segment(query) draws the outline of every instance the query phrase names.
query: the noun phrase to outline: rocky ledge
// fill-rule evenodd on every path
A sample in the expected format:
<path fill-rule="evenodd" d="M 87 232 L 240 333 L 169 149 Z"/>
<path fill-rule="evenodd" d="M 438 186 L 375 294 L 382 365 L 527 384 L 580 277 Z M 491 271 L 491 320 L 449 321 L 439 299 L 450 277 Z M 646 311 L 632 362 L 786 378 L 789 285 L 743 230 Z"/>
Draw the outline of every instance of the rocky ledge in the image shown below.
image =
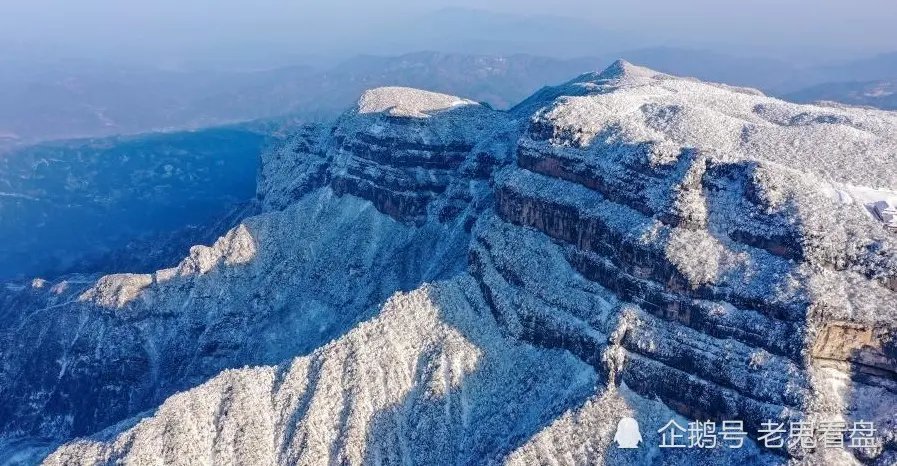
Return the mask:
<path fill-rule="evenodd" d="M 37 437 L 59 442 L 96 433 L 58 449 L 46 462 L 61 464 L 151 460 L 158 450 L 187 462 L 278 464 L 301 462 L 372 463 L 651 464 L 895 464 L 897 448 L 897 239 L 875 207 L 897 190 L 897 115 L 883 111 L 789 104 L 750 90 L 677 78 L 621 62 L 538 93 L 508 112 L 497 112 L 460 98 L 402 88 L 373 89 L 334 124 L 305 126 L 284 146 L 263 155 L 257 196 L 261 211 L 210 247 L 197 246 L 177 268 L 147 274 L 8 285 L 3 292 L 0 432 L 8 439 Z M 754 439 L 765 421 L 874 421 L 878 444 L 867 448 L 764 450 L 749 439 L 744 450 L 659 452 L 647 448 L 626 457 L 612 447 L 610 429 L 624 412 L 648 426 L 667 419 L 742 420 Z M 390 294 L 444 279 L 397 297 L 377 308 Z M 221 372 L 247 364 L 266 366 Z M 154 415 L 138 414 L 162 404 Z"/>
<path fill-rule="evenodd" d="M 584 76 L 557 89 L 541 91 L 553 99 L 536 112 L 517 145 L 517 165 L 502 169 L 495 181 L 495 217 L 481 220 L 470 254 L 471 269 L 496 312 L 512 334 L 539 345 L 570 350 L 611 379 L 648 398 L 658 398 L 683 415 L 696 419 L 742 419 L 755 434 L 766 419 L 803 419 L 876 420 L 888 453 L 873 449 L 852 452 L 864 460 L 893 461 L 897 437 L 893 413 L 897 406 L 897 302 L 894 284 L 897 273 L 897 238 L 862 206 L 830 197 L 827 186 L 895 186 L 896 115 L 874 111 L 800 106 L 778 101 L 754 92 L 675 78 L 620 62 L 603 73 Z M 563 266 L 546 264 L 546 250 L 552 250 Z M 815 452 L 831 461 L 835 452 Z M 588 285 L 566 276 L 581 277 L 596 285 Z"/>
<path fill-rule="evenodd" d="M 273 190 L 275 194 L 261 192 L 265 203 L 275 206 L 287 205 L 311 189 L 327 184 L 339 195 L 348 194 L 368 200 L 380 211 L 404 223 L 421 225 L 433 216 L 443 222 L 453 220 L 474 203 L 476 212 L 485 207 L 481 199 L 489 193 L 485 184 L 495 167 L 508 162 L 514 127 L 507 115 L 466 99 L 407 88 L 380 88 L 365 92 L 357 106 L 342 116 L 334 126 L 325 128 L 312 126 L 303 128 L 290 146 L 275 152 L 264 165 L 260 187 Z"/>

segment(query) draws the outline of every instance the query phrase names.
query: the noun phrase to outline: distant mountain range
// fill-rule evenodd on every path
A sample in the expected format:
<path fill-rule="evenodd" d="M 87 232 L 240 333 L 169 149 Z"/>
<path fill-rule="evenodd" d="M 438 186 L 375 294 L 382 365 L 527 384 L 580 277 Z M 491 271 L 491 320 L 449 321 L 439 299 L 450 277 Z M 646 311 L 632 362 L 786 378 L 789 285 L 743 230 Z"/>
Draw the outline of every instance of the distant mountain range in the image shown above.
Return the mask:
<path fill-rule="evenodd" d="M 559 83 L 567 77 L 602 66 L 602 59 L 564 60 L 527 55 L 499 56 L 420 52 L 394 57 L 357 56 L 328 69 L 315 70 L 306 66 L 257 71 L 175 71 L 105 68 L 81 63 L 69 64 L 40 72 L 21 72 L 16 78 L 7 77 L 0 82 L 0 146 L 25 143 L 41 140 L 144 132 L 163 129 L 193 128 L 268 117 L 297 112 L 310 119 L 333 117 L 356 100 L 365 89 L 385 85 L 403 85 L 427 88 L 464 95 L 500 107 L 508 107 L 544 85 Z"/>
<path fill-rule="evenodd" d="M 367 88 L 390 85 L 426 88 L 483 101 L 497 108 L 505 108 L 546 85 L 558 84 L 570 76 L 602 68 L 619 57 L 665 72 L 718 82 L 758 88 L 770 94 L 802 100 L 819 97 L 846 103 L 888 107 L 887 99 L 861 98 L 845 84 L 820 86 L 826 83 L 856 81 L 870 82 L 897 78 L 897 54 L 887 54 L 851 63 L 822 67 L 802 67 L 783 60 L 735 57 L 710 51 L 665 47 L 635 49 L 583 58 L 552 58 L 527 54 L 493 55 L 435 52 L 419 52 L 390 57 L 359 56 L 322 69 L 300 66 L 262 70 L 230 70 L 180 71 L 116 67 L 74 61 L 43 68 L 8 67 L 0 79 L 0 149 L 43 140 L 145 132 L 163 129 L 197 128 L 293 113 L 314 121 L 329 118 L 348 106 Z"/>
<path fill-rule="evenodd" d="M 283 111 L 282 107 L 271 108 L 261 97 L 255 98 L 247 111 L 233 95 L 239 96 L 242 89 L 271 86 L 286 82 L 300 82 L 313 73 L 307 66 L 254 73 L 206 71 L 198 72 L 170 71 L 69 62 L 37 69 L 24 67 L 5 73 L 0 78 L 0 145 L 24 144 L 42 140 L 101 136 L 145 132 L 159 130 L 198 128 L 246 120 Z M 217 98 L 228 91 L 231 95 L 226 99 Z"/>
<path fill-rule="evenodd" d="M 820 101 L 830 101 L 859 106 L 868 106 L 888 110 L 897 110 L 897 78 L 888 80 L 879 80 L 864 82 L 845 82 L 820 84 L 797 92 L 787 94 L 783 97 L 789 100 L 801 103 L 806 103 Z"/>

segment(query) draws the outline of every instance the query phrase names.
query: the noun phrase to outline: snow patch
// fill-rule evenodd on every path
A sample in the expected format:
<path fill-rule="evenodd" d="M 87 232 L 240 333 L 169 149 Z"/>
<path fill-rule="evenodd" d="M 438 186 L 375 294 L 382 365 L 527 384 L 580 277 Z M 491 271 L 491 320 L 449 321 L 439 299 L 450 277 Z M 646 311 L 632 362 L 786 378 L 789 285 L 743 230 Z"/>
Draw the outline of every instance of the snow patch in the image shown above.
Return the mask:
<path fill-rule="evenodd" d="M 360 99 L 357 105 L 358 114 L 381 113 L 386 113 L 393 116 L 402 116 L 422 118 L 427 118 L 429 113 L 467 105 L 480 105 L 474 101 L 444 94 L 403 87 L 383 87 L 366 91 Z"/>

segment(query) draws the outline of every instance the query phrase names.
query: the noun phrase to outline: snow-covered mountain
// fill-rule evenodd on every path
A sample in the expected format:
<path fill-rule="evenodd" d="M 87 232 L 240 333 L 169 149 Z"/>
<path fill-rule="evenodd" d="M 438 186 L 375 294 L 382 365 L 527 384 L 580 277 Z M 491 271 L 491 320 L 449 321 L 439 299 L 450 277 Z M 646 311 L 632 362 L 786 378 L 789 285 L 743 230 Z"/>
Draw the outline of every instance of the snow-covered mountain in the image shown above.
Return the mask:
<path fill-rule="evenodd" d="M 362 91 L 381 86 L 409 86 L 457 94 L 505 108 L 524 98 L 546 83 L 560 83 L 572 76 L 599 66 L 598 59 L 561 59 L 519 54 L 498 55 L 431 52 L 415 52 L 392 56 L 359 56 L 319 69 L 292 66 L 272 69 L 217 71 L 212 70 L 180 71 L 110 67 L 89 63 L 77 63 L 30 72 L 21 63 L 5 64 L 0 56 L 0 67 L 11 70 L 9 78 L 0 75 L 0 153 L 25 145 L 50 139 L 103 136 L 162 130 L 202 128 L 234 122 L 296 114 L 307 120 L 331 119 L 353 104 Z"/>
<path fill-rule="evenodd" d="M 344 60 L 299 58 L 262 65 L 264 57 L 253 52 L 259 63 L 225 66 L 227 59 L 176 66 L 139 67 L 75 60 L 34 62 L 33 49 L 25 47 L 19 60 L 0 53 L 0 111 L 0 153 L 48 140 L 201 128 L 290 114 L 311 122 L 335 117 L 354 103 L 361 91 L 382 86 L 406 86 L 459 95 L 504 109 L 527 97 L 542 85 L 558 83 L 622 57 L 663 72 L 733 85 L 754 87 L 786 98 L 820 100 L 819 93 L 827 100 L 893 109 L 893 98 L 875 96 L 893 87 L 885 84 L 897 78 L 897 54 L 886 54 L 833 66 L 803 65 L 787 60 L 726 54 L 703 49 L 648 45 L 639 41 L 612 45 L 607 39 L 617 34 L 566 18 L 529 18 L 454 9 L 390 28 L 379 21 L 362 47 L 351 46 L 353 57 Z M 390 31 L 401 31 L 401 48 L 378 42 L 389 37 Z M 360 49 L 375 54 L 354 56 Z M 509 41 L 496 40 L 504 34 L 509 34 Z M 852 91 L 858 85 L 869 89 Z"/>
<path fill-rule="evenodd" d="M 677 78 L 619 61 L 601 73 L 586 74 L 558 87 L 543 89 L 508 112 L 495 111 L 471 100 L 408 88 L 374 88 L 333 124 L 303 126 L 285 145 L 263 154 L 258 180 L 258 213 L 209 246 L 196 246 L 177 267 L 156 272 L 9 284 L 0 291 L 0 458 L 63 464 L 707 464 L 894 464 L 897 453 L 897 238 L 882 215 L 897 189 L 897 115 L 879 110 L 799 105 L 776 100 L 753 90 Z M 768 450 L 754 441 L 764 420 L 790 421 L 875 421 L 878 447 Z M 660 428 L 670 420 L 743 420 L 750 437 L 742 448 L 660 450 Z M 641 424 L 644 447 L 629 452 L 612 445 L 616 423 L 626 414 Z"/>

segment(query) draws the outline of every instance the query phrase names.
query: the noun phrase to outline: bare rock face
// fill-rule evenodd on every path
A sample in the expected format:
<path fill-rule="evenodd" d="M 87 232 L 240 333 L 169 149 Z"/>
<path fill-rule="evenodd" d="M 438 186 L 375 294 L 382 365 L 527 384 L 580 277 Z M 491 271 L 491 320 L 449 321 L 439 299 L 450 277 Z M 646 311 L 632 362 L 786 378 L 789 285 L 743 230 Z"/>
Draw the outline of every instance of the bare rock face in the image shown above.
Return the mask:
<path fill-rule="evenodd" d="M 197 245 L 178 267 L 146 275 L 121 275 L 8 285 L 0 294 L 0 353 L 0 438 L 9 446 L 33 437 L 56 443 L 91 434 L 63 446 L 45 460 L 48 465 L 155 461 L 161 451 L 174 464 L 397 464 L 783 464 L 894 464 L 897 446 L 897 239 L 875 207 L 897 190 L 897 115 L 875 110 L 792 105 L 749 90 L 677 78 L 621 62 L 600 73 L 587 74 L 557 88 L 546 88 L 508 112 L 496 112 L 465 99 L 403 88 L 371 90 L 333 125 L 305 126 L 284 146 L 262 156 L 257 199 L 261 211 L 208 247 Z M 645 448 L 626 456 L 612 446 L 613 427 L 624 413 L 638 419 L 647 445 L 659 445 L 657 429 L 670 420 L 742 420 L 753 439 L 765 421 L 874 421 L 879 444 L 871 448 L 765 450 L 748 438 L 743 449 L 659 451 Z"/>
<path fill-rule="evenodd" d="M 259 192 L 266 204 L 276 207 L 286 205 L 305 194 L 308 190 L 327 184 L 339 195 L 348 194 L 368 200 L 380 211 L 404 223 L 422 226 L 432 216 L 443 222 L 453 220 L 473 204 L 475 212 L 486 207 L 482 200 L 490 194 L 486 182 L 495 166 L 508 163 L 515 127 L 506 115 L 471 101 L 441 94 L 406 88 L 381 88 L 365 92 L 357 106 L 342 116 L 333 128 L 305 127 L 289 146 L 275 152 L 263 166 Z"/>
<path fill-rule="evenodd" d="M 496 218 L 482 219 L 471 252 L 471 268 L 513 334 L 540 345 L 570 350 L 619 383 L 646 397 L 659 399 L 685 416 L 698 419 L 742 419 L 755 432 L 766 419 L 874 419 L 884 428 L 883 441 L 893 450 L 897 371 L 894 344 L 897 333 L 897 302 L 892 284 L 897 270 L 895 238 L 879 220 L 865 214 L 863 206 L 842 203 L 827 196 L 828 183 L 895 186 L 891 157 L 895 151 L 894 115 L 863 110 L 809 108 L 784 103 L 752 93 L 674 78 L 622 63 L 601 74 L 575 80 L 569 98 L 558 90 L 555 100 L 536 113 L 518 144 L 516 166 L 505 168 L 496 179 Z M 601 287 L 566 301 L 569 285 L 551 286 L 576 273 Z M 545 280 L 545 263 L 531 259 L 552 247 L 564 261 L 566 269 Z M 849 375 L 850 392 L 827 393 L 833 374 L 823 369 L 837 366 Z M 872 392 L 885 411 L 868 412 L 865 397 Z M 533 228 L 545 237 L 522 236 L 511 225 Z M 603 356 L 610 348 L 622 348 L 610 362 Z M 502 253 L 511 245 L 519 251 L 510 260 Z M 842 166 L 859 160 L 866 164 L 851 171 Z"/>
<path fill-rule="evenodd" d="M 419 94 L 440 104 L 433 108 L 425 101 L 414 107 L 422 112 L 443 111 L 447 114 L 393 116 L 394 109 L 374 114 L 371 91 L 334 126 L 303 126 L 284 147 L 263 155 L 257 194 L 262 213 L 247 219 L 210 246 L 195 246 L 178 266 L 150 274 L 119 274 L 102 277 L 74 276 L 50 283 L 10 284 L 0 291 L 3 314 L 0 377 L 0 435 L 31 436 L 47 442 L 90 434 L 157 405 L 175 392 L 190 388 L 227 368 L 276 363 L 312 351 L 375 314 L 380 304 L 397 290 L 412 290 L 422 283 L 463 273 L 470 229 L 477 211 L 487 208 L 490 192 L 478 162 L 497 164 L 490 157 L 508 157 L 510 152 L 496 153 L 488 135 L 505 127 L 503 115 L 474 103 L 422 91 L 399 89 L 377 98 L 380 106 Z M 376 142 L 407 148 L 406 156 L 389 157 L 383 148 L 374 156 Z M 440 101 L 464 102 L 456 115 Z M 470 174 L 452 178 L 448 174 L 463 167 Z M 381 134 L 368 142 L 366 131 Z M 425 203 L 402 201 L 419 196 Z"/>

